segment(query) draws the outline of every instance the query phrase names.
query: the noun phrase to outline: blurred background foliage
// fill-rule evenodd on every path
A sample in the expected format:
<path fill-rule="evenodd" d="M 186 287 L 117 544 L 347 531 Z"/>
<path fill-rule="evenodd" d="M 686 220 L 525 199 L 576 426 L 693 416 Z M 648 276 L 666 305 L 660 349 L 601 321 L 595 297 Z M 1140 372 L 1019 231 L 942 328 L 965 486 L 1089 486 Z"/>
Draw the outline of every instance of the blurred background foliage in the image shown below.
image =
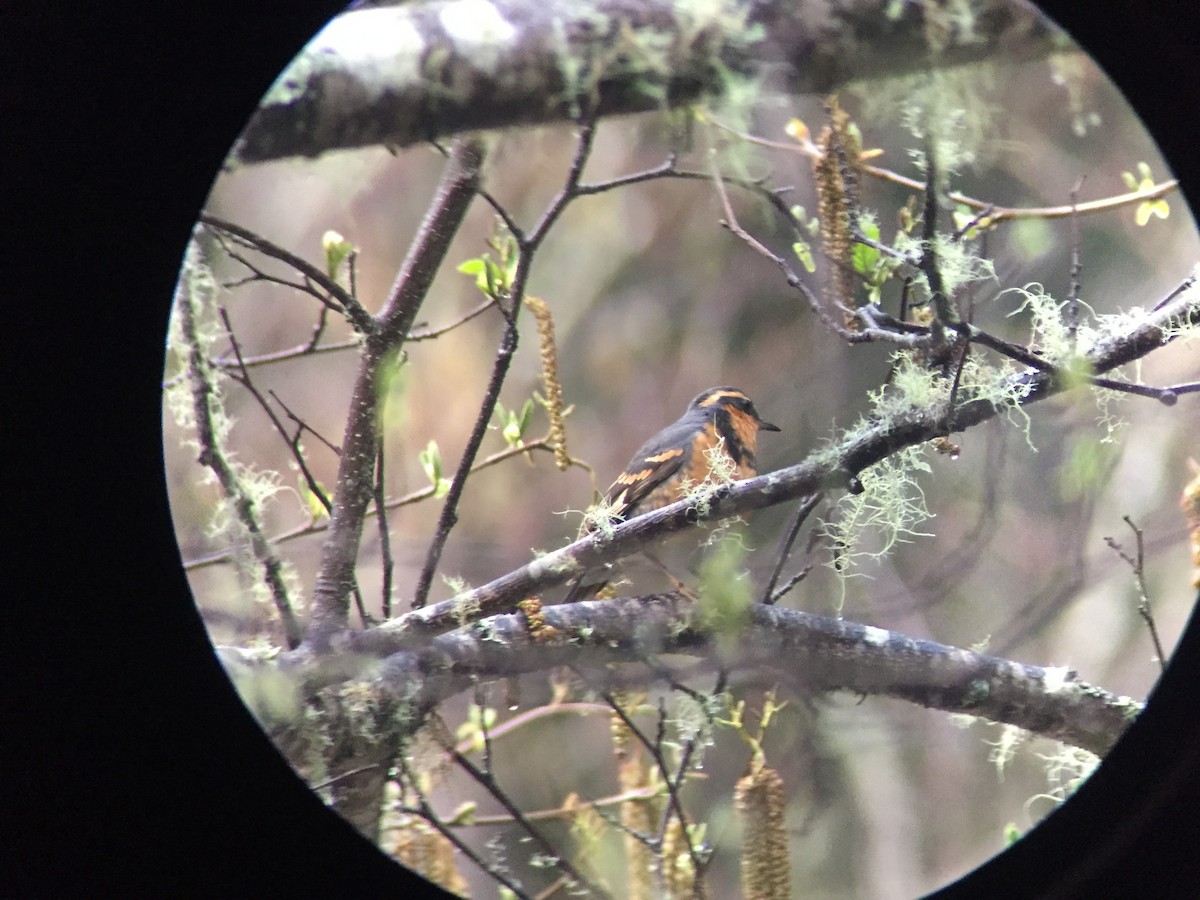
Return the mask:
<path fill-rule="evenodd" d="M 472 477 L 439 573 L 478 586 L 573 538 L 594 490 L 603 490 L 645 438 L 680 415 L 691 396 L 715 384 L 741 387 L 783 432 L 760 441 L 760 472 L 796 462 L 861 416 L 890 367 L 884 346 L 848 347 L 824 330 L 775 268 L 720 226 L 720 198 L 706 182 L 664 179 L 584 198 L 572 205 L 535 260 L 530 289 L 554 314 L 571 454 L 595 467 L 595 482 L 580 467 L 559 473 L 547 452 L 514 458 Z M 1144 699 L 1158 672 L 1129 569 L 1103 542 L 1108 535 L 1133 548 L 1126 515 L 1146 531 L 1146 579 L 1160 632 L 1169 652 L 1190 610 L 1189 563 L 1179 500 L 1189 456 L 1200 457 L 1195 396 L 1170 409 L 1149 400 L 1114 397 L 1109 410 L 1122 422 L 1109 443 L 1091 392 L 1079 389 L 1031 408 L 1030 447 L 1020 430 L 1000 420 L 955 437 L 959 458 L 927 454 L 933 472 L 919 479 L 933 518 L 916 538 L 849 580 L 845 617 L 1043 665 L 1064 665 L 1113 692 Z M 894 701 L 835 696 L 790 704 L 766 737 L 766 754 L 788 785 L 794 880 L 810 896 L 909 897 L 961 874 L 1003 847 L 1006 825 L 1025 831 L 1053 807 L 1044 757 L 1056 747 L 1040 739 L 1022 747 L 1001 777 L 988 757 L 999 726 L 962 723 Z M 1051 61 L 982 64 L 943 74 L 945 95 L 968 108 L 976 159 L 952 178 L 952 189 L 1005 206 L 1065 205 L 1081 177 L 1080 201 L 1124 193 L 1123 173 L 1145 160 L 1158 182 L 1170 174 L 1135 114 L 1089 60 L 1069 53 Z M 392 155 L 381 149 L 243 168 L 219 175 L 207 208 L 320 265 L 323 233 L 336 229 L 357 247 L 357 296 L 378 311 L 439 178 L 443 158 L 429 147 Z M 410 343 L 389 387 L 385 425 L 387 494 L 399 496 L 428 484 L 417 455 L 434 440 L 451 474 L 477 413 L 503 323 L 494 309 L 435 340 Z M 1154 304 L 1187 274 L 1198 258 L 1197 233 L 1181 195 L 1172 194 L 1169 217 L 1137 225 L 1134 206 L 1080 220 L 1083 300 L 1100 314 Z M 816 210 L 810 162 L 799 154 L 745 144 L 707 126 L 664 115 L 603 121 L 584 180 L 595 181 L 654 166 L 678 149 L 684 168 L 706 170 L 706 146 L 719 143 L 722 170 L 792 186 L 786 201 Z M 497 744 L 495 765 L 511 794 L 529 809 L 555 807 L 573 789 L 597 797 L 616 790 L 603 717 L 540 719 Z M 1071 225 L 1062 219 L 1002 225 L 986 239 L 998 278 L 972 287 L 976 322 L 1014 341 L 1029 340 L 1029 321 L 1008 289 L 1036 281 L 1062 300 L 1069 286 Z M 530 225 L 560 185 L 575 144 L 571 127 L 499 134 L 487 168 L 486 186 L 520 223 Z M 254 377 L 334 444 L 339 443 L 355 366 L 353 349 L 259 367 Z M 317 313 L 311 300 L 282 287 L 251 282 L 221 293 L 245 354 L 281 351 L 307 341 Z M 231 445 L 241 461 L 279 473 L 286 488 L 264 509 L 269 535 L 302 525 L 309 517 L 287 450 L 248 394 L 230 385 Z M 209 527 L 216 495 L 169 415 L 163 428 L 172 504 L 183 559 L 196 560 L 224 547 Z M 917 178 L 900 112 L 913 80 L 850 86 L 840 94 L 881 166 Z M 269 615 L 231 565 L 210 565 L 189 572 L 215 643 L 242 643 L 261 631 Z M 482 300 L 472 280 L 454 267 L 483 252 L 496 216 L 477 201 L 419 316 L 431 328 L 453 321 Z M 686 794 L 717 847 L 736 847 L 729 788 L 746 766 L 746 750 L 736 737 L 718 730 L 700 781 Z M 397 611 L 405 611 L 441 502 L 429 500 L 390 513 Z M 781 143 L 794 116 L 820 130 L 825 98 L 780 96 L 765 85 L 740 127 Z M 500 402 L 517 410 L 541 386 L 536 323 L 524 311 L 520 351 Z M 1196 378 L 1200 352 L 1194 343 L 1154 353 L 1137 374 L 1152 385 Z M 731 187 L 740 223 L 779 253 L 793 240 L 765 203 Z M 750 569 L 764 578 L 789 508 L 759 512 L 747 525 Z M 820 565 L 783 603 L 831 615 L 840 592 L 831 569 Z M 861 195 L 890 241 L 909 190 L 867 179 Z M 321 533 L 280 545 L 305 596 L 311 593 Z M 379 614 L 379 546 L 372 519 L 366 527 L 358 577 L 370 609 Z M 736 852 L 718 855 L 708 882 L 713 896 L 731 896 L 737 885 Z M 317 478 L 335 484 L 337 456 L 311 437 L 304 442 Z M 447 810 L 474 795 L 470 787 L 448 780 L 433 795 Z M 524 707 L 548 699 L 547 678 L 523 685 Z M 236 262 L 215 260 L 222 282 L 245 276 Z M 526 438 L 545 433 L 545 413 L 537 408 Z M 894 312 L 899 285 L 885 287 L 884 306 Z M 348 338 L 349 330 L 333 321 L 326 341 Z M 452 587 L 436 581 L 430 601 L 452 596 Z M 506 446 L 498 428 L 481 455 Z M 829 562 L 829 549 L 817 546 L 812 562 Z"/>

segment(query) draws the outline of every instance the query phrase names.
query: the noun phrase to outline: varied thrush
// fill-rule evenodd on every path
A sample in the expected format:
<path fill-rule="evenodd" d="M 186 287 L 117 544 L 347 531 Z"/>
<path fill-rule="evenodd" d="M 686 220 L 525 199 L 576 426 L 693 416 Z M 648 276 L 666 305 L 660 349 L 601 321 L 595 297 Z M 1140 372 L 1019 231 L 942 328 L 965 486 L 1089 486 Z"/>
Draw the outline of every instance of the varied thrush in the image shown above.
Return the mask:
<path fill-rule="evenodd" d="M 625 519 L 660 508 L 683 498 L 686 490 L 706 480 L 713 470 L 714 454 L 722 451 L 733 464 L 733 476 L 739 480 L 755 476 L 757 472 L 756 450 L 759 430 L 779 432 L 779 427 L 763 420 L 747 395 L 736 388 L 723 386 L 703 391 L 691 401 L 682 417 L 653 436 L 640 447 L 624 470 L 605 494 L 603 506 L 612 517 Z M 585 587 L 580 578 L 569 593 L 568 600 L 580 599 Z M 589 520 L 584 527 L 585 534 L 594 531 L 597 526 Z M 587 593 L 598 591 L 602 584 L 586 585 Z"/>

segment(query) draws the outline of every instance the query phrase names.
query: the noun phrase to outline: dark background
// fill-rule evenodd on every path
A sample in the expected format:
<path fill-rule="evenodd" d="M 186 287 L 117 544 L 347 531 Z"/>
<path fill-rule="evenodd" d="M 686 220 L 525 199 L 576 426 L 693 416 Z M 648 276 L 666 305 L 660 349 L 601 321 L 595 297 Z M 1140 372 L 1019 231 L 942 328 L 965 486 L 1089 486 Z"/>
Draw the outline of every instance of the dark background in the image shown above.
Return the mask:
<path fill-rule="evenodd" d="M 6 896 L 133 895 L 208 896 L 372 896 L 412 888 L 412 881 L 318 802 L 257 730 L 218 667 L 179 566 L 162 478 L 160 377 L 170 296 L 188 235 L 218 163 L 272 78 L 337 7 L 304 7 L 280 13 L 222 0 L 188 7 L 130 3 L 58 12 L 8 7 L 0 20 L 0 124 L 4 134 L 0 292 L 9 313 L 4 335 L 5 531 L 3 740 L 0 889 Z M 945 894 L 982 897 L 994 889 L 1010 896 L 1188 896 L 1199 873 L 1195 839 L 1200 821 L 1200 723 L 1192 690 L 1200 681 L 1200 628 L 1194 620 L 1147 712 L 1073 801 L 1012 849 Z M 1200 96 L 1191 74 L 1200 34 L 1191 2 L 1080 4 L 1056 0 L 1042 4 L 1104 66 L 1145 120 L 1180 179 L 1193 209 L 1200 199 L 1200 170 L 1194 140 Z"/>

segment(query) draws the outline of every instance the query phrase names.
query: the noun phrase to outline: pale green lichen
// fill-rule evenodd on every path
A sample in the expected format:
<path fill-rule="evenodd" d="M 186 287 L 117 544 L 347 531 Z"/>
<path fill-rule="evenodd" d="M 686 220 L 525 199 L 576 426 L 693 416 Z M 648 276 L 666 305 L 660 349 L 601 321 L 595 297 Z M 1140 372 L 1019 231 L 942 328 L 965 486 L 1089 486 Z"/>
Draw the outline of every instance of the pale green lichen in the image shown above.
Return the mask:
<path fill-rule="evenodd" d="M 992 742 L 987 742 L 992 748 L 988 755 L 988 760 L 996 769 L 998 778 L 1002 781 L 1005 769 L 1014 758 L 1018 747 L 1028 739 L 1029 734 L 1026 730 L 1010 724 L 1002 724 L 998 738 Z"/>
<path fill-rule="evenodd" d="M 1081 748 L 1059 742 L 1055 753 L 1049 754 L 1036 754 L 1046 763 L 1045 770 L 1048 787 L 1047 791 L 1029 798 L 1025 805 L 1027 809 L 1035 801 L 1040 799 L 1050 801 L 1054 806 L 1058 806 L 1068 800 L 1096 769 L 1101 759 L 1098 755 Z"/>
<path fill-rule="evenodd" d="M 916 473 L 931 471 L 922 447 L 907 447 L 860 472 L 861 493 L 844 495 L 836 506 L 834 519 L 822 523 L 823 530 L 837 548 L 837 553 L 828 563 L 837 573 L 841 589 L 835 612 L 840 615 L 844 605 L 847 579 L 858 573 L 853 568 L 866 560 L 877 559 L 887 555 L 896 544 L 930 534 L 917 530 L 920 524 L 934 517 L 926 505 L 924 494 L 916 479 Z M 868 535 L 876 538 L 872 547 L 867 544 Z"/>

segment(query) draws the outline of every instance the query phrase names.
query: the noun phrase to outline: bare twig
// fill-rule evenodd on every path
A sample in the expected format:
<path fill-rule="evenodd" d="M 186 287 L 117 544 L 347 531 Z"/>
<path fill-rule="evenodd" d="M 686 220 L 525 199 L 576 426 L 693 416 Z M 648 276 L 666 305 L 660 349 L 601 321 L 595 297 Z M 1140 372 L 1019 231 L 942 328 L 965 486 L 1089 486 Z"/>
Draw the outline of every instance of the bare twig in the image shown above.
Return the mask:
<path fill-rule="evenodd" d="M 475 307 L 443 326 L 410 332 L 407 338 L 408 343 L 434 339 L 452 331 L 482 314 L 496 305 L 495 300 L 488 298 Z"/>
<path fill-rule="evenodd" d="M 764 588 L 760 602 L 772 604 L 787 592 L 786 590 L 779 594 L 775 594 L 775 587 L 801 528 L 804 522 L 823 498 L 823 494 L 818 492 L 801 500 L 781 544 L 773 571 Z M 787 590 L 794 586 L 798 581 L 786 585 Z"/>
<path fill-rule="evenodd" d="M 547 435 L 541 438 L 499 451 L 476 463 L 471 469 L 473 473 L 532 451 L 554 453 L 551 437 Z M 328 519 L 315 522 L 310 521 L 300 526 L 276 535 L 270 539 L 274 545 L 325 532 L 329 527 Z M 437 487 L 430 485 L 385 502 L 383 509 L 389 511 L 435 497 Z M 203 557 L 185 561 L 183 565 L 185 572 L 227 562 L 235 555 L 233 550 L 222 550 Z M 380 508 L 373 506 L 365 514 L 378 514 Z M 573 465 L 586 467 L 584 463 L 573 459 Z"/>
<path fill-rule="evenodd" d="M 219 306 L 218 311 L 240 370 L 239 374 L 234 376 L 259 405 L 279 434 L 283 437 L 291 452 L 294 460 L 308 487 L 327 512 L 332 508 L 331 502 L 311 471 L 299 443 L 305 426 L 299 424 L 295 438 L 289 436 L 286 429 L 256 385 L 243 364 L 239 345 L 226 309 Z M 299 419 L 288 411 L 289 418 L 299 423 Z"/>
<path fill-rule="evenodd" d="M 945 195 L 951 201 L 985 213 L 979 220 L 989 225 L 1022 219 L 1050 219 L 1069 218 L 1073 216 L 1099 214 L 1165 197 L 1178 189 L 1178 180 L 1170 179 L 1147 188 L 1082 203 L 1043 207 L 1004 207 L 957 192 L 950 191 Z M 813 158 L 819 154 L 819 148 L 811 144 L 774 141 L 754 136 L 718 123 L 713 123 L 724 130 L 748 142 Z M 860 163 L 858 170 L 876 178 L 909 188 L 919 194 L 927 190 L 924 182 L 904 176 L 886 168 Z"/>
<path fill-rule="evenodd" d="M 1078 194 L 1083 182 L 1082 176 L 1073 187 L 1070 193 L 1071 206 L 1073 211 L 1070 221 L 1070 248 L 1071 258 L 1069 272 L 1070 283 L 1067 302 L 1066 323 L 1069 339 L 1073 349 L 1078 326 L 1082 265 L 1080 255 L 1080 234 L 1078 208 Z"/>
<path fill-rule="evenodd" d="M 741 239 L 753 250 L 776 265 L 782 272 L 788 285 L 800 291 L 810 307 L 826 327 L 848 339 L 852 339 L 853 333 L 836 321 L 823 306 L 817 297 L 786 260 L 771 251 L 742 227 L 734 214 L 724 183 L 724 179 L 719 170 L 714 152 L 710 159 L 712 170 L 712 180 L 720 198 L 724 217 L 721 222 L 730 232 Z"/>
<path fill-rule="evenodd" d="M 793 575 L 781 586 L 767 597 L 763 602 L 769 605 L 773 605 L 785 596 L 798 584 L 806 578 L 811 572 L 813 568 L 813 564 L 808 564 Z"/>
<path fill-rule="evenodd" d="M 1105 542 L 1124 561 L 1130 566 L 1135 577 L 1139 598 L 1137 609 L 1146 625 L 1152 641 L 1160 668 L 1165 670 L 1166 657 L 1151 609 L 1145 577 L 1145 560 L 1144 533 L 1127 514 L 1122 519 L 1133 532 L 1136 540 L 1135 556 L 1130 556 L 1113 537 L 1105 537 Z"/>
<path fill-rule="evenodd" d="M 402 752 L 397 757 L 397 764 L 403 774 L 405 787 L 415 793 L 418 799 L 418 807 L 401 807 L 399 811 L 412 815 L 419 816 L 450 842 L 483 872 L 508 889 L 517 897 L 528 899 L 532 896 L 517 883 L 504 868 L 491 864 L 480 856 L 450 828 L 441 819 L 435 812 L 421 788 L 418 779 L 411 770 Z"/>
<path fill-rule="evenodd" d="M 518 344 L 518 332 L 515 310 L 505 315 L 507 320 L 493 364 L 492 372 L 477 416 L 456 472 L 445 497 L 432 540 L 414 590 L 411 609 L 419 609 L 425 605 L 435 572 L 450 533 L 458 521 L 457 509 L 477 454 L 486 432 Z"/>
<path fill-rule="evenodd" d="M 297 427 L 297 434 L 293 440 L 298 441 L 301 435 L 305 432 L 312 434 L 316 439 L 322 443 L 336 456 L 340 456 L 341 450 L 317 430 L 312 427 L 289 408 L 286 404 L 273 389 L 269 389 L 268 393 L 279 405 L 286 415 Z M 329 510 L 330 506 L 322 490 L 317 495 L 322 498 L 321 502 Z"/>
<path fill-rule="evenodd" d="M 394 570 L 394 561 L 390 545 L 390 533 L 386 515 L 377 515 L 376 519 L 378 527 L 380 544 L 382 577 L 381 590 L 381 615 L 386 619 L 392 616 L 392 589 Z M 376 509 L 383 509 L 385 500 L 384 490 L 385 478 L 385 455 L 383 446 L 381 442 L 377 450 L 374 492 L 374 504 Z M 360 609 L 360 614 L 365 615 L 365 611 Z"/>
<path fill-rule="evenodd" d="M 691 741 L 681 761 L 678 777 L 673 775 L 661 751 L 661 740 L 651 741 L 636 725 L 623 707 L 609 691 L 600 689 L 599 694 L 626 727 L 639 741 L 650 755 L 659 771 L 668 794 L 668 804 L 656 836 L 646 842 L 655 853 L 660 852 L 670 814 L 675 814 L 686 835 L 688 821 L 679 796 L 679 787 L 689 765 L 692 748 Z M 690 839 L 685 842 L 697 877 L 696 886 L 698 896 L 702 896 L 699 876 L 703 869 L 703 862 Z M 576 672 L 587 682 L 587 676 L 583 671 L 573 666 Z"/>
<path fill-rule="evenodd" d="M 373 327 L 371 316 L 352 294 L 345 290 L 324 272 L 307 261 L 253 231 L 203 211 L 199 218 L 200 223 L 219 234 L 223 233 L 238 239 L 267 256 L 285 263 L 321 287 L 328 295 L 335 308 L 344 313 L 356 330 L 363 334 L 369 333 Z M 313 295 L 321 299 L 320 294 Z"/>
<path fill-rule="evenodd" d="M 555 866 L 574 882 L 576 886 L 600 897 L 608 897 L 608 894 L 590 881 L 545 838 L 489 773 L 480 770 L 453 747 L 446 748 L 454 762 L 475 781 L 482 787 L 512 816 L 514 821 L 547 856 L 555 860 Z"/>

